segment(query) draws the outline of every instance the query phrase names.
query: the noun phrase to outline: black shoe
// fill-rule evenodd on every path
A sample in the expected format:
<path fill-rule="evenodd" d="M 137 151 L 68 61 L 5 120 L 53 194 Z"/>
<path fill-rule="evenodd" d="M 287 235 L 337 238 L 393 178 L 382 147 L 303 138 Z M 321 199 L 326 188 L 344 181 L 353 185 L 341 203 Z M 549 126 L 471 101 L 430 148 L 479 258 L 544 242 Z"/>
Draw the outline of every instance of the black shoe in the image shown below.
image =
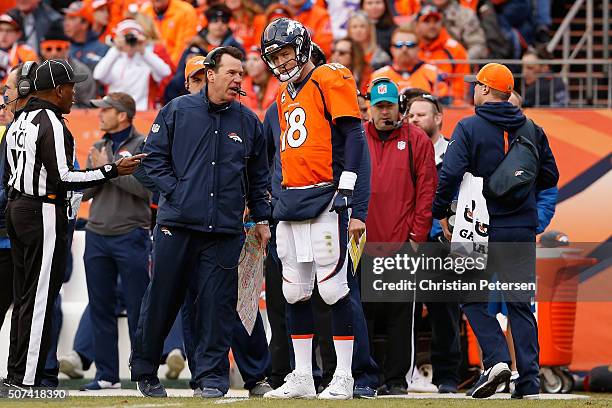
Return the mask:
<path fill-rule="evenodd" d="M 399 385 L 384 385 L 378 388 L 377 395 L 381 396 L 396 395 L 406 395 L 408 392 L 406 388 L 406 387 Z"/>
<path fill-rule="evenodd" d="M 457 387 L 456 385 L 450 384 L 440 384 L 438 387 L 438 393 L 442 394 L 451 393 L 456 393 L 458 392 Z"/>
<path fill-rule="evenodd" d="M 147 379 L 141 380 L 137 382 L 137 388 L 145 397 L 164 398 L 168 396 L 164 387 L 156 377 L 151 379 Z"/>
<path fill-rule="evenodd" d="M 511 375 L 511 371 L 506 363 L 500 362 L 484 371 L 475 385 L 472 395 L 472 398 L 487 398 L 491 396 L 496 392 L 498 385 L 509 381 Z"/>
<path fill-rule="evenodd" d="M 201 391 L 201 397 L 209 399 L 210 398 L 220 398 L 224 396 L 224 393 L 218 389 L 217 388 L 213 388 L 203 387 Z"/>
<path fill-rule="evenodd" d="M 376 390 L 368 386 L 355 386 L 353 394 L 353 398 L 371 399 L 375 398 L 377 394 Z"/>

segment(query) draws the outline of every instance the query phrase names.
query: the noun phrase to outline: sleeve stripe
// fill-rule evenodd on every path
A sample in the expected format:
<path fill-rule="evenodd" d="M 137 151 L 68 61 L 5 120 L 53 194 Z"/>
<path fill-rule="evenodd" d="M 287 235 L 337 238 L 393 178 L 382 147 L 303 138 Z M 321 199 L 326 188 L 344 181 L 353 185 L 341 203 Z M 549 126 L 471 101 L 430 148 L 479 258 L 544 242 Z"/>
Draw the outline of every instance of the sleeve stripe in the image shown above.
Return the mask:
<path fill-rule="evenodd" d="M 46 113 L 52 126 L 53 132 L 56 159 L 58 171 L 61 181 L 69 183 L 76 183 L 94 181 L 105 179 L 105 174 L 100 170 L 72 171 L 68 168 L 64 144 L 64 135 L 62 123 L 57 118 L 53 112 L 46 110 Z"/>

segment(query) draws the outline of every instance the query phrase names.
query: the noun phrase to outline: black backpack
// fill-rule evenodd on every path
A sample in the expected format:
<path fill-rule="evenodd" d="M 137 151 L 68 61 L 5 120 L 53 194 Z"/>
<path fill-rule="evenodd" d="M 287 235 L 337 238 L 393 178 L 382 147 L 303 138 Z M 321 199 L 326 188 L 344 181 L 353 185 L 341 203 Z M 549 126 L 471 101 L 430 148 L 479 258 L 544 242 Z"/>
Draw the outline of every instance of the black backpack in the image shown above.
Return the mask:
<path fill-rule="evenodd" d="M 534 123 L 528 118 L 523 125 L 516 132 L 516 136 L 503 160 L 489 177 L 484 179 L 483 190 L 483 196 L 487 199 L 502 201 L 504 205 L 509 206 L 521 205 L 527 198 L 534 186 L 539 172 L 540 165 L 537 144 L 535 140 L 536 130 Z"/>

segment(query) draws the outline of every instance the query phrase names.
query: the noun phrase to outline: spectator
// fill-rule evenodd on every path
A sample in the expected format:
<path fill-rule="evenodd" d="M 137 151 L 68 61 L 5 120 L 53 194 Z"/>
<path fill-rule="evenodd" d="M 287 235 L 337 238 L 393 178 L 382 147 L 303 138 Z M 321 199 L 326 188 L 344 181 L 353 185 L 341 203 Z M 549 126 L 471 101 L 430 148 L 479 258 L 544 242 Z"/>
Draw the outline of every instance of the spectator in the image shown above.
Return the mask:
<path fill-rule="evenodd" d="M 40 50 L 41 60 L 59 59 L 63 59 L 68 61 L 75 71 L 86 73 L 88 78 L 85 81 L 75 84 L 75 107 L 80 108 L 84 108 L 89 106 L 89 101 L 97 96 L 97 86 L 90 69 L 80 61 L 69 56 L 70 52 L 70 40 L 64 33 L 61 23 L 57 22 L 51 26 L 43 38 L 40 45 Z"/>
<path fill-rule="evenodd" d="M 133 14 L 135 20 L 143 29 L 143 34 L 147 40 L 153 45 L 153 52 L 158 56 L 170 67 L 172 72 L 175 72 L 175 67 L 164 43 L 161 39 L 160 34 L 153 20 L 147 15 L 138 12 Z M 164 105 L 165 103 L 163 96 L 166 88 L 172 79 L 172 74 L 163 78 L 158 84 L 152 78 L 150 81 L 149 106 L 157 109 Z"/>
<path fill-rule="evenodd" d="M 552 57 L 545 50 L 537 51 L 531 49 L 522 57 L 522 93 L 524 97 L 523 106 L 526 107 L 548 106 L 555 107 L 566 107 L 568 104 L 568 95 L 566 85 L 560 77 L 553 74 L 550 70 L 550 65 L 543 63 L 536 63 L 540 60 L 546 60 Z"/>
<path fill-rule="evenodd" d="M 432 331 L 431 346 L 431 360 L 433 371 L 432 383 L 436 385 L 439 393 L 456 393 L 459 382 L 459 368 L 462 360 L 460 338 L 460 310 L 458 302 L 427 302 L 426 306 Z M 443 115 L 442 106 L 433 95 L 422 93 L 408 102 L 408 116 L 409 122 L 422 129 L 428 136 L 434 147 L 434 158 L 437 171 L 441 169 L 443 161 L 449 142 L 441 133 Z M 433 220 L 432 227 L 427 241 L 438 243 L 444 233 L 448 233 L 444 238 L 451 240 L 448 231 L 442 231 L 438 220 Z M 430 256 L 445 258 L 448 254 L 440 246 L 432 244 Z M 420 387 L 422 391 L 427 390 L 430 385 L 422 381 L 415 381 L 412 387 Z M 422 315 L 422 303 L 417 303 L 416 312 L 417 317 Z M 410 384 L 408 390 L 412 390 Z"/>
<path fill-rule="evenodd" d="M 351 15 L 360 8 L 360 0 L 339 0 L 335 1 L 319 0 L 316 3 L 327 8 L 330 18 L 333 36 L 334 39 L 345 37 L 347 34 L 348 20 Z"/>
<path fill-rule="evenodd" d="M 254 22 L 256 16 L 262 14 L 263 14 L 263 9 L 251 0 L 226 0 L 225 4 L 231 12 L 231 18 L 229 26 L 234 36 L 241 45 L 243 50 L 247 50 L 254 46 L 259 46 L 260 38 L 256 36 L 256 28 Z"/>
<path fill-rule="evenodd" d="M 401 91 L 407 88 L 420 88 L 445 100 L 449 101 L 449 90 L 445 77 L 436 66 L 423 62 L 419 57 L 419 47 L 416 34 L 412 31 L 404 26 L 400 26 L 394 32 L 392 36 L 392 51 L 393 60 L 392 64 L 386 66 L 374 72 L 371 77 L 371 81 L 376 78 L 385 77 L 389 78 L 395 82 Z"/>
<path fill-rule="evenodd" d="M 397 85 L 387 78 L 381 78 L 371 83 L 370 97 L 372 120 L 364 125 L 371 159 L 371 196 L 366 224 L 369 242 L 386 243 L 388 251 L 392 246 L 396 251 L 409 241 L 415 249 L 420 242 L 426 242 L 431 225 L 431 208 L 437 181 L 434 157 L 434 149 L 425 132 L 411 124 L 402 124 L 399 113 Z M 413 299 L 407 302 L 390 302 L 364 303 L 364 309 L 370 332 L 370 341 L 372 345 L 375 326 L 385 325 L 388 337 L 385 358 L 379 365 L 382 369 L 383 384 L 378 390 L 379 395 L 401 395 L 407 392 L 406 376 L 412 379 L 416 352 L 414 345 L 416 336 L 413 323 L 416 305 Z M 361 273 L 373 273 L 363 269 Z M 412 161 L 408 156 L 413 151 Z"/>
<path fill-rule="evenodd" d="M 3 83 L 9 72 L 10 68 L 26 61 L 38 59 L 35 51 L 27 45 L 18 43 L 21 36 L 22 30 L 18 14 L 14 11 L 9 11 L 8 13 L 0 15 L 0 83 Z"/>
<path fill-rule="evenodd" d="M 110 36 L 112 28 L 110 24 L 110 0 L 93 0 L 91 4 L 92 12 L 92 23 L 91 30 L 97 34 L 100 41 L 104 43 L 106 40 L 107 36 Z"/>
<path fill-rule="evenodd" d="M 311 35 L 312 41 L 318 44 L 323 50 L 328 57 L 331 52 L 331 48 L 333 40 L 333 36 L 331 24 L 331 20 L 329 14 L 325 8 L 316 4 L 314 0 L 284 0 L 289 8 L 292 18 L 304 25 Z"/>
<path fill-rule="evenodd" d="M 356 42 L 360 44 L 365 54 L 364 57 L 367 64 L 373 69 L 377 69 L 390 63 L 391 59 L 387 53 L 377 44 L 376 30 L 374 25 L 366 14 L 362 12 L 356 12 L 349 18 L 348 25 L 348 32 L 347 36 Z"/>
<path fill-rule="evenodd" d="M 108 92 L 124 92 L 132 96 L 136 102 L 136 109 L 142 111 L 153 107 L 149 105 L 149 97 L 151 93 L 151 86 L 158 84 L 167 76 L 171 74 L 171 68 L 153 51 L 154 45 L 147 40 L 140 25 L 133 20 L 128 19 L 120 23 L 115 30 L 116 35 L 113 46 L 95 68 L 93 74 L 95 79 L 108 86 Z"/>
<path fill-rule="evenodd" d="M 464 46 L 470 59 L 483 59 L 487 57 L 488 53 L 485 34 L 482 28 L 475 12 L 470 8 L 460 5 L 457 0 L 430 0 L 432 4 L 438 8 L 442 13 L 444 26 L 450 35 Z"/>
<path fill-rule="evenodd" d="M 246 93 L 242 100 L 243 103 L 257 114 L 261 121 L 263 120 L 267 109 L 276 99 L 279 83 L 272 75 L 265 63 L 261 58 L 261 49 L 256 46 L 251 48 L 247 54 L 245 66 L 246 72 L 243 82 L 242 87 Z"/>
<path fill-rule="evenodd" d="M 514 58 L 514 48 L 513 44 L 500 26 L 494 6 L 491 2 L 491 0 L 480 0 L 477 11 L 479 21 L 485 35 L 485 38 L 488 50 L 488 58 L 493 59 L 510 59 Z"/>
<path fill-rule="evenodd" d="M 41 39 L 53 22 L 62 21 L 62 16 L 45 2 L 38 0 L 16 0 L 16 6 L 13 10 L 17 12 L 21 22 L 20 24 L 22 28 L 21 33 L 21 41 L 28 45 L 39 53 L 39 43 Z"/>
<path fill-rule="evenodd" d="M 83 2 L 78 1 L 73 3 L 66 9 L 64 9 L 65 15 L 63 26 L 65 33 L 71 42 L 70 53 L 71 58 L 76 59 L 85 64 L 93 72 L 97 64 L 104 56 L 108 50 L 108 46 L 100 42 L 96 33 L 91 30 L 92 17 L 87 7 Z"/>
<path fill-rule="evenodd" d="M 163 98 L 166 103 L 179 96 L 187 94 L 188 92 L 186 88 L 187 79 L 184 74 L 186 69 L 187 61 L 197 56 L 204 56 L 207 54 L 206 50 L 194 45 L 190 45 L 185 51 L 180 61 L 177 69 L 165 90 Z"/>
<path fill-rule="evenodd" d="M 534 41 L 536 45 L 546 45 L 550 39 L 550 29 L 552 24 L 551 11 L 551 0 L 534 0 L 535 4 L 535 12 L 534 16 L 535 20 L 535 30 Z"/>
<path fill-rule="evenodd" d="M 391 37 L 396 26 L 387 0 L 361 0 L 360 7 L 367 15 L 372 22 L 374 22 L 376 29 L 376 36 L 377 42 L 381 49 L 387 53 L 390 53 L 391 41 Z"/>
<path fill-rule="evenodd" d="M 513 58 L 517 59 L 521 57 L 522 52 L 526 50 L 528 46 L 533 45 L 535 27 L 534 27 L 532 2 L 529 0 L 515 0 L 511 1 L 505 0 L 491 0 L 495 7 L 498 22 L 506 37 L 512 42 L 514 51 Z"/>
<path fill-rule="evenodd" d="M 150 0 L 143 5 L 140 11 L 144 14 L 152 18 L 158 29 L 174 64 L 178 65 L 181 56 L 189 41 L 197 32 L 197 22 L 195 9 L 187 2 L 180 0 Z"/>
<path fill-rule="evenodd" d="M 269 23 L 275 19 L 284 17 L 287 18 L 292 18 L 291 13 L 288 6 L 284 5 L 280 3 L 272 3 L 266 8 L 265 13 L 260 15 L 256 16 L 253 23 L 255 27 L 255 32 L 254 36 L 257 41 L 256 45 L 260 46 L 260 39 L 263 32 Z"/>
<path fill-rule="evenodd" d="M 357 84 L 357 87 L 364 95 L 367 91 L 368 83 L 371 73 L 371 68 L 366 62 L 364 57 L 363 50 L 360 44 L 347 37 L 335 42 L 332 51 L 331 62 L 339 63 L 350 69 Z"/>
<path fill-rule="evenodd" d="M 370 120 L 369 105 L 368 101 L 365 96 L 360 91 L 358 94 L 358 100 L 359 108 L 361 116 L 363 122 L 366 122 Z"/>
<path fill-rule="evenodd" d="M 432 6 L 425 6 L 417 13 L 416 20 L 416 32 L 418 36 L 420 49 L 419 57 L 429 63 L 434 64 L 436 60 L 467 60 L 468 56 L 464 47 L 458 42 L 450 37 L 448 33 L 442 26 L 442 16 L 436 7 Z M 464 75 L 470 73 L 470 68 L 468 64 L 464 63 L 456 64 L 442 63 L 436 65 L 439 69 L 447 74 L 449 78 L 450 88 L 450 93 L 453 98 L 453 104 L 463 104 L 465 97 L 465 92 Z"/>
<path fill-rule="evenodd" d="M 84 260 L 89 300 L 89 307 L 93 330 L 95 364 L 97 372 L 93 381 L 83 386 L 81 390 L 98 390 L 108 388 L 120 388 L 117 321 L 115 308 L 117 303 L 117 280 L 120 276 L 127 311 L 130 341 L 134 341 L 142 299 L 149 282 L 148 269 L 150 247 L 149 226 L 151 216 L 149 207 L 150 193 L 131 175 L 119 177 L 104 186 L 85 190 L 83 200 L 93 199 L 87 224 Z M 102 99 L 91 101 L 92 106 L 99 108 L 100 127 L 104 134 L 101 141 L 96 142 L 90 150 L 87 166 L 99 167 L 110 160 L 118 160 L 138 153 L 144 138 L 132 125 L 136 110 L 135 100 L 126 93 L 110 93 Z"/>

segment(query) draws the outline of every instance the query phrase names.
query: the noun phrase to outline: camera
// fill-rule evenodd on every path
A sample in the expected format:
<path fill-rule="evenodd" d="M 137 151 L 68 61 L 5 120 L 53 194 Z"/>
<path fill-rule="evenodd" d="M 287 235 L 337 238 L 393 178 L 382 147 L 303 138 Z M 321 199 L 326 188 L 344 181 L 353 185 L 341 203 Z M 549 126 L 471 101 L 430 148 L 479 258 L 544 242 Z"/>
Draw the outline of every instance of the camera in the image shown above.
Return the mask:
<path fill-rule="evenodd" d="M 126 44 L 132 47 L 136 46 L 138 42 L 138 39 L 136 35 L 132 33 L 126 33 L 124 37 Z"/>

